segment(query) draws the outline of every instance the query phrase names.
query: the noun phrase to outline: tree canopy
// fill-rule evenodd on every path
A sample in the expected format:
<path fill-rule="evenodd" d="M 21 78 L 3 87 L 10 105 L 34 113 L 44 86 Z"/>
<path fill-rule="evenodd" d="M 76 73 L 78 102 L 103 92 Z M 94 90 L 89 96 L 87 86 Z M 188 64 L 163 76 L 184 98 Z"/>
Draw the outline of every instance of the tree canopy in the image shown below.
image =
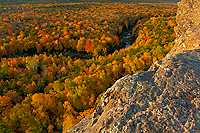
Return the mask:
<path fill-rule="evenodd" d="M 52 3 L 48 4 L 38 4 L 12 5 L 0 6 L 0 11 L 1 15 L 0 22 L 0 121 L 0 132 L 63 132 L 75 125 L 83 118 L 89 116 L 93 111 L 103 93 L 119 79 L 123 76 L 146 70 L 155 62 L 164 57 L 173 46 L 175 38 L 174 27 L 176 25 L 175 18 L 176 8 L 175 4 L 163 3 L 162 4 L 154 3 L 145 4 L 129 3 L 73 3 L 55 4 Z M 126 48 L 127 43 L 131 45 Z"/>

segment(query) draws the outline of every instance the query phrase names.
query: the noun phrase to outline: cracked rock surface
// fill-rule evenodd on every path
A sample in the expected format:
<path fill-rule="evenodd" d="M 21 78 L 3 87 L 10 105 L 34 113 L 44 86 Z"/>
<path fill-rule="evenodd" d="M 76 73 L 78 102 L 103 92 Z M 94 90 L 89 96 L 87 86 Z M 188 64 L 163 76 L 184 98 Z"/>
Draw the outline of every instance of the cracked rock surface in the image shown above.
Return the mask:
<path fill-rule="evenodd" d="M 165 58 L 153 64 L 149 70 L 145 72 L 140 72 L 133 75 L 128 75 L 118 80 L 112 87 L 108 89 L 102 97 L 100 102 L 91 116 L 85 118 L 71 129 L 66 132 L 69 133 L 96 133 L 100 132 L 105 133 L 111 133 L 122 132 L 126 133 L 137 132 L 187 132 L 200 132 L 200 51 L 199 47 L 200 43 L 200 22 L 199 18 L 200 6 L 200 0 L 183 0 L 178 3 L 179 7 L 177 14 L 177 21 L 178 25 L 176 28 L 177 37 L 175 46 Z M 185 16 L 186 18 L 180 19 Z"/>

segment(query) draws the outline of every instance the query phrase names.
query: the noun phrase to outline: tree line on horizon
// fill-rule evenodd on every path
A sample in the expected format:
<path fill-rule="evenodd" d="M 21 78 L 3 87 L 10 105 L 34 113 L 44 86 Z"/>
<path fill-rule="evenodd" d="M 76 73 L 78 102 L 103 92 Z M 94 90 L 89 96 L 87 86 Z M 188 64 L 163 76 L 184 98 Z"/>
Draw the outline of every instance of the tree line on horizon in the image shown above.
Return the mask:
<path fill-rule="evenodd" d="M 83 2 L 96 2 L 105 3 L 120 2 L 131 3 L 129 2 L 138 3 L 155 3 L 170 2 L 177 2 L 181 0 L 0 0 L 0 5 L 11 5 L 26 4 L 46 4 L 50 3 L 54 4 L 59 3 L 68 3 Z"/>

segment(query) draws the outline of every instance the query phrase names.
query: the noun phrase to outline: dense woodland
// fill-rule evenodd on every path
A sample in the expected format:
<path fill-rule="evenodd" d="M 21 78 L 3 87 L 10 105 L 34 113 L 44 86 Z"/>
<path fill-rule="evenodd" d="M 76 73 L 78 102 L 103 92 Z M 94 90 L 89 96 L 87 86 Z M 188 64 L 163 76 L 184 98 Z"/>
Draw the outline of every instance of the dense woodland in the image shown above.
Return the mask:
<path fill-rule="evenodd" d="M 0 5 L 10 5 L 25 4 L 46 4 L 50 3 L 54 4 L 59 3 L 70 3 L 85 2 L 98 2 L 105 3 L 120 2 L 130 2 L 139 3 L 137 2 L 143 3 L 141 2 L 145 3 L 143 2 L 148 3 L 155 3 L 170 2 L 177 2 L 181 0 L 0 0 Z"/>
<path fill-rule="evenodd" d="M 49 132 L 63 132 L 75 125 L 82 119 L 92 113 L 105 90 L 112 86 L 116 80 L 123 76 L 146 70 L 155 62 L 164 57 L 173 46 L 175 38 L 174 27 L 176 25 L 175 18 L 176 8 L 175 3 L 145 4 L 121 3 L 66 3 L 64 4 L 38 4 L 12 5 L 0 6 L 0 60 L 0 132 L 36 132 L 40 133 Z"/>

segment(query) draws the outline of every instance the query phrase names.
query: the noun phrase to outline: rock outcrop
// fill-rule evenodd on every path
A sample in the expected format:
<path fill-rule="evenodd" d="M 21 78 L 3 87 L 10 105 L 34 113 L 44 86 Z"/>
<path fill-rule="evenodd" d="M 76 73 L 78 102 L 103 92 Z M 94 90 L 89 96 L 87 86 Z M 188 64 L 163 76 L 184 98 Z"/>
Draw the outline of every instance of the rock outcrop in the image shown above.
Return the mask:
<path fill-rule="evenodd" d="M 165 58 L 153 64 L 153 65 L 148 71 L 126 76 L 120 79 L 110 88 L 106 91 L 97 107 L 91 116 L 85 118 L 71 129 L 66 132 L 69 133 L 81 133 L 85 132 L 88 133 L 107 132 L 111 133 L 120 132 L 124 132 L 128 133 L 133 132 L 200 132 L 200 48 L 199 50 L 200 42 L 200 0 L 183 0 L 178 3 L 179 7 L 177 14 L 177 26 L 175 29 L 177 37 L 175 46 L 174 47 Z"/>
<path fill-rule="evenodd" d="M 176 37 L 176 44 L 169 53 L 168 55 L 179 53 L 184 51 L 185 50 L 190 50 L 199 48 L 200 44 L 200 1 L 198 0 L 182 0 L 182 1 L 178 3 L 178 7 L 176 19 L 177 23 L 177 26 L 175 27 Z"/>

